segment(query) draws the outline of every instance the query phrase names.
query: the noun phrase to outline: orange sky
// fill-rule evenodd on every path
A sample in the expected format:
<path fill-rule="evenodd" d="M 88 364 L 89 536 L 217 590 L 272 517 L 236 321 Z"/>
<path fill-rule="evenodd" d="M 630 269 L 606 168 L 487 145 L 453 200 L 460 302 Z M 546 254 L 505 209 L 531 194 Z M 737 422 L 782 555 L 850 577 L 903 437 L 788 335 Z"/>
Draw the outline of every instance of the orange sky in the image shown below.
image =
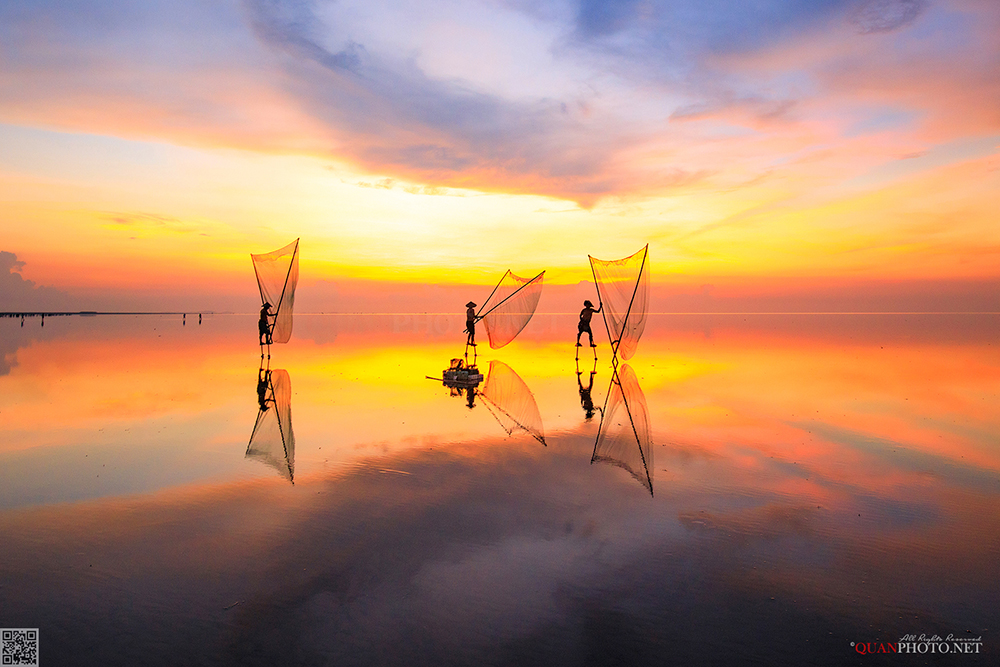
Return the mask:
<path fill-rule="evenodd" d="M 649 242 L 653 281 L 666 299 L 709 285 L 743 293 L 782 295 L 791 283 L 849 294 L 856 284 L 939 283 L 980 310 L 992 310 L 1000 256 L 996 195 L 1000 188 L 1000 114 L 997 110 L 1000 7 L 984 0 L 807 3 L 777 0 L 736 22 L 725 3 L 582 4 L 568 14 L 551 8 L 531 14 L 501 3 L 468 7 L 429 0 L 417 12 L 385 2 L 247 5 L 243 11 L 153 2 L 124 11 L 49 4 L 0 10 L 0 161 L 0 251 L 13 254 L 0 267 L 0 308 L 252 309 L 255 293 L 248 253 L 268 251 L 301 236 L 302 291 L 313 310 L 347 310 L 327 285 L 355 285 L 379 311 L 400 283 L 488 285 L 508 268 L 527 275 L 545 268 L 549 285 L 573 285 L 590 277 L 586 255 L 624 257 Z M 411 306 L 416 311 L 449 308 L 429 300 Z M 674 20 L 684 6 L 684 31 Z"/>

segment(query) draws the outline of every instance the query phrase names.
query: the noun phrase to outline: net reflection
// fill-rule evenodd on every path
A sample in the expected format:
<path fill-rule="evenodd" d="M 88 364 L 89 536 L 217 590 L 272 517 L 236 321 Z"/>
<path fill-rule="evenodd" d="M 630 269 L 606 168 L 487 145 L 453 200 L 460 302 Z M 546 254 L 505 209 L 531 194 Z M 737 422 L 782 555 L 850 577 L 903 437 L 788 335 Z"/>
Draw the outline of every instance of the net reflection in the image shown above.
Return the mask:
<path fill-rule="evenodd" d="M 626 364 L 622 364 L 613 372 L 591 461 L 613 464 L 627 471 L 653 494 L 652 481 L 652 446 L 647 404 L 644 395 L 633 370 Z"/>
<path fill-rule="evenodd" d="M 542 444 L 546 446 L 542 418 L 533 394 L 525 382 L 509 365 L 497 360 L 491 361 L 481 389 L 479 385 L 483 378 L 475 365 L 465 365 L 461 359 L 453 359 L 451 367 L 444 372 L 443 385 L 450 388 L 452 396 L 464 396 L 470 409 L 476 407 L 476 398 L 482 398 L 481 402 L 508 434 L 512 435 L 518 431 L 526 432 Z"/>
<path fill-rule="evenodd" d="M 526 384 L 510 366 L 498 360 L 492 360 L 490 365 L 485 384 L 478 394 L 484 399 L 484 403 L 507 433 L 511 436 L 515 431 L 523 430 L 545 446 L 544 431 L 541 416 L 534 396 Z"/>
<path fill-rule="evenodd" d="M 256 459 L 274 468 L 284 477 L 294 484 L 294 451 L 295 443 L 291 420 L 291 395 L 290 376 L 286 370 L 261 367 L 258 372 L 257 391 L 259 410 L 246 452 L 245 457 Z"/>

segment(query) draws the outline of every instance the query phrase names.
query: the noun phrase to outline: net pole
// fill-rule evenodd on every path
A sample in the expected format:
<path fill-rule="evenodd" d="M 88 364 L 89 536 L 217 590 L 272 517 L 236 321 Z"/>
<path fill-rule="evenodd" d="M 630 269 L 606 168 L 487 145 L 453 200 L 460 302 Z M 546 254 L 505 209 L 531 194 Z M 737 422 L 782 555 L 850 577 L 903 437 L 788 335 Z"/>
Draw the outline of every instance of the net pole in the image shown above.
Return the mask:
<path fill-rule="evenodd" d="M 609 383 L 609 387 L 606 393 L 604 404 L 601 410 L 602 416 L 597 437 L 595 441 L 594 450 L 591 461 L 591 465 L 596 458 L 596 452 L 603 430 L 603 425 L 607 410 L 607 405 L 612 389 L 614 383 L 614 379 L 617 375 L 617 368 L 613 366 L 613 373 Z"/>
<path fill-rule="evenodd" d="M 509 430 L 499 419 L 489 406 L 492 404 L 496 410 L 508 417 L 517 427 L 523 430 L 533 438 L 539 441 L 543 446 L 547 446 L 544 440 L 544 436 L 539 437 L 534 434 L 531 429 L 523 424 L 507 410 L 502 407 L 498 402 L 493 399 L 484 391 L 477 391 L 477 395 L 484 399 L 486 407 L 509 436 L 513 434 L 513 430 Z M 526 390 L 537 410 L 537 404 L 529 389 L 525 386 Z M 490 374 L 492 374 L 492 361 Z M 487 378 L 487 385 L 489 382 L 489 378 Z"/>
<path fill-rule="evenodd" d="M 275 312 L 275 319 L 274 323 L 270 325 L 269 329 L 272 336 L 274 328 L 277 322 L 277 314 L 281 307 L 292 267 L 297 256 L 300 238 L 297 238 L 288 269 L 286 273 L 286 278 L 283 284 L 282 292 L 279 298 L 279 302 L 277 305 Z"/>
<path fill-rule="evenodd" d="M 613 356 L 612 363 L 615 368 L 614 360 L 616 356 L 616 347 L 615 342 L 611 335 L 609 326 L 607 320 L 606 313 L 603 309 L 603 298 L 601 294 L 600 285 L 596 277 L 596 272 L 594 268 L 594 258 L 588 254 L 592 270 L 592 275 L 595 282 L 595 287 L 598 293 L 601 308 L 602 318 L 605 324 L 607 333 L 609 338 L 609 344 L 612 348 Z M 596 443 L 595 445 L 595 453 L 596 451 Z"/>
<path fill-rule="evenodd" d="M 259 409 L 256 421 L 255 422 L 254 428 L 251 434 L 250 440 L 248 442 L 248 454 L 254 437 L 260 424 L 261 418 L 264 414 L 264 410 Z"/>
<path fill-rule="evenodd" d="M 269 384 L 274 404 L 275 415 L 278 427 L 279 434 L 282 443 L 286 466 L 289 470 L 290 480 L 292 475 L 291 469 L 289 463 L 287 442 L 282 423 L 281 414 L 276 399 L 273 383 L 269 378 Z"/>
<path fill-rule="evenodd" d="M 544 270 L 495 305 L 487 312 L 476 316 L 483 318 L 508 300 L 512 298 L 525 288 L 532 284 L 544 274 Z M 496 289 L 495 287 L 494 292 L 495 294 Z M 510 273 L 509 269 L 507 273 Z M 492 292 L 490 296 L 492 297 Z M 506 273 L 504 277 L 506 277 Z"/>
<path fill-rule="evenodd" d="M 633 434 L 636 440 L 637 446 L 639 449 L 650 490 L 652 497 L 652 483 L 647 462 L 646 462 L 644 453 L 642 449 L 642 445 L 640 437 L 635 426 L 635 422 L 632 416 L 631 410 L 627 398 L 626 400 L 624 389 L 622 395 L 623 402 L 629 419 Z"/>
<path fill-rule="evenodd" d="M 248 445 L 248 454 L 252 444 L 254 436 L 256 433 L 261 421 L 262 416 L 265 414 L 266 410 L 260 407 Z M 276 405 L 274 398 L 273 386 L 269 376 L 268 381 L 268 386 L 271 390 L 271 402 Z M 265 405 L 268 401 L 266 396 L 264 401 Z M 279 421 L 279 430 L 280 428 L 280 419 Z"/>
<path fill-rule="evenodd" d="M 483 309 L 495 293 L 506 277 L 510 272 L 509 268 L 503 275 L 489 295 L 484 303 L 480 308 L 479 314 L 478 312 L 476 317 L 479 318 L 485 315 L 480 315 Z"/>
<path fill-rule="evenodd" d="M 503 424 L 490 407 L 490 403 L 493 403 L 485 394 L 477 392 L 476 395 L 483 399 L 484 403 L 483 404 L 501 427 L 510 437 L 514 431 L 508 430 L 507 427 Z M 499 406 L 494 403 L 497 409 L 500 410 Z"/>
<path fill-rule="evenodd" d="M 645 265 L 648 254 L 648 242 L 644 249 L 644 255 L 643 260 L 640 266 L 640 269 L 625 317 L 622 324 L 622 333 L 623 337 L 627 325 L 628 319 L 631 313 L 631 309 L 635 298 Z"/>
<path fill-rule="evenodd" d="M 256 279 L 258 283 L 259 292 L 261 297 L 261 301 L 262 305 L 266 302 L 261 283 L 256 263 L 254 260 L 254 256 L 251 252 L 251 257 Z"/>
<path fill-rule="evenodd" d="M 543 437 L 536 436 L 530 429 L 525 426 L 506 410 L 491 399 L 484 393 L 478 393 L 477 395 L 483 398 L 485 402 L 484 404 L 504 430 L 509 436 L 513 436 L 513 429 L 508 430 L 495 414 L 489 407 L 491 403 L 496 410 L 508 417 L 517 427 L 524 431 L 534 439 L 540 442 L 543 446 L 547 446 Z"/>

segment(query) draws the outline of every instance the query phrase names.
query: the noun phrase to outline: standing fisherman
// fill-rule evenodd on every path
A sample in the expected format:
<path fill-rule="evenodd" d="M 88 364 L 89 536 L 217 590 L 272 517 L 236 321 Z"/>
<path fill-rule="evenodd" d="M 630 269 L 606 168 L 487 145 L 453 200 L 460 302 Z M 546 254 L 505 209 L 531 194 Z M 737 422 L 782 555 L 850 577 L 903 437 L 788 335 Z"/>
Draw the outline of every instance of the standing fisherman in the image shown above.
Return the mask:
<path fill-rule="evenodd" d="M 265 302 L 262 306 L 260 313 L 260 317 L 258 325 L 260 338 L 260 346 L 272 344 L 271 332 L 272 330 L 269 320 L 272 316 L 270 312 L 271 305 L 269 302 Z"/>
<path fill-rule="evenodd" d="M 580 339 L 582 334 L 586 332 L 589 337 L 591 347 L 595 348 L 597 347 L 593 340 L 593 336 L 590 325 L 593 314 L 601 312 L 603 304 L 596 310 L 593 309 L 593 305 L 591 301 L 585 300 L 583 309 L 580 314 L 580 320 L 578 326 L 578 331 L 576 343 L 577 348 L 581 346 Z"/>
<path fill-rule="evenodd" d="M 466 304 L 467 312 L 466 330 L 468 334 L 466 345 L 476 347 L 475 338 L 475 324 L 477 320 L 482 318 L 477 317 L 475 310 L 477 304 L 471 301 Z"/>

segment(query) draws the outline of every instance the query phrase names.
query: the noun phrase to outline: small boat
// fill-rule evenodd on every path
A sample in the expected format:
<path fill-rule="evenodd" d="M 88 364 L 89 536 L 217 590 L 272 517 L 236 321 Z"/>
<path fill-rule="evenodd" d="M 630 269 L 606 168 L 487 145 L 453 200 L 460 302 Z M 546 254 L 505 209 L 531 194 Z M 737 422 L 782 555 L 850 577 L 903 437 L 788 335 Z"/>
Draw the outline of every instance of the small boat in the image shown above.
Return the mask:
<path fill-rule="evenodd" d="M 479 371 L 475 364 L 467 365 L 464 359 L 460 358 L 451 359 L 449 368 L 444 370 L 442 374 L 442 383 L 446 386 L 454 388 L 463 388 L 476 387 L 483 381 L 484 377 Z"/>

